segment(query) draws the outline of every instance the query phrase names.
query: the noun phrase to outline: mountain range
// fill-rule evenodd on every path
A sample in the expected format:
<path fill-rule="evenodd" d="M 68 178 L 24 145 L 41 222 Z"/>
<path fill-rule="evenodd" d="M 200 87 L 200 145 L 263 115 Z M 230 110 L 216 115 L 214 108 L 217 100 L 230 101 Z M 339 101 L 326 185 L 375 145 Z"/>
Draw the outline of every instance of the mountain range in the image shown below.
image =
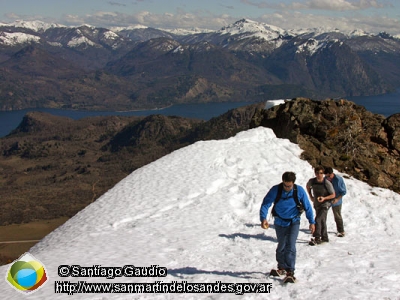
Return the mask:
<path fill-rule="evenodd" d="M 317 28 L 302 30 L 286 30 L 267 24 L 242 19 L 217 31 L 173 31 L 139 26 L 127 28 L 98 28 L 88 25 L 69 27 L 63 25 L 21 21 L 10 24 L 0 24 L 0 110 L 11 110 L 40 107 L 100 110 L 124 110 L 158 108 L 180 103 L 258 101 L 281 98 L 308 97 L 316 99 L 383 94 L 400 86 L 400 38 L 386 33 L 372 34 L 357 30 L 350 32 L 328 31 Z"/>

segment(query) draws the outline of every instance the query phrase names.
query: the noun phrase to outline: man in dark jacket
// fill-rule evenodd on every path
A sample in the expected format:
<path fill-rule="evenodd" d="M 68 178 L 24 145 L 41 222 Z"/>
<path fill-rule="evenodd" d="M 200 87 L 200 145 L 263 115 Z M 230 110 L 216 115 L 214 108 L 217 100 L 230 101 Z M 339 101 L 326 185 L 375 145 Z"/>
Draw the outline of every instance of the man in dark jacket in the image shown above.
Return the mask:
<path fill-rule="evenodd" d="M 326 167 L 325 170 L 325 178 L 331 182 L 334 188 L 335 192 L 335 197 L 332 202 L 332 209 L 337 229 L 337 237 L 344 237 L 345 235 L 343 220 L 341 213 L 342 203 L 343 197 L 347 191 L 346 186 L 342 177 L 334 174 L 332 167 Z"/>
<path fill-rule="evenodd" d="M 275 218 L 274 222 L 278 245 L 276 251 L 276 258 L 278 265 L 278 269 L 272 269 L 270 275 L 273 276 L 281 276 L 286 275 L 284 282 L 295 282 L 294 274 L 296 258 L 296 242 L 299 232 L 301 213 L 299 210 L 298 205 L 295 199 L 295 185 L 296 175 L 292 172 L 285 172 L 282 176 L 282 183 L 274 186 L 270 189 L 264 198 L 260 210 L 260 219 L 262 228 L 267 229 L 269 226 L 267 219 L 268 210 L 273 202 L 278 201 L 274 204 Z M 315 229 L 315 224 L 313 211 L 305 190 L 300 186 L 297 185 L 297 198 L 299 202 L 303 207 L 310 225 L 311 234 Z M 281 195 L 278 195 L 280 185 L 282 191 Z"/>
<path fill-rule="evenodd" d="M 335 192 L 333 186 L 329 181 L 324 178 L 324 169 L 321 165 L 315 168 L 315 173 L 316 177 L 310 179 L 307 183 L 306 187 L 310 198 L 313 202 L 316 213 L 316 219 L 315 217 L 316 227 L 314 237 L 309 244 L 313 246 L 326 242 L 329 242 L 326 223 L 328 211 L 331 205 L 331 201 L 335 196 Z"/>

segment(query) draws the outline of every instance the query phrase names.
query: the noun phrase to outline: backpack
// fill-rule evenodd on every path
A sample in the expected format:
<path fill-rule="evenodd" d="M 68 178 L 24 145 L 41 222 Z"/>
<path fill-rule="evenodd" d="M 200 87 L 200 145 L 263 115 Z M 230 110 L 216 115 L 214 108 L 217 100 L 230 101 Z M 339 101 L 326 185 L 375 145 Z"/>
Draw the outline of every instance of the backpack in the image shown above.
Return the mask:
<path fill-rule="evenodd" d="M 278 186 L 278 190 L 277 195 L 274 201 L 274 205 L 272 209 L 272 214 L 275 218 L 276 216 L 285 221 L 289 221 L 288 219 L 284 219 L 279 216 L 276 212 L 275 210 L 275 206 L 279 201 L 281 198 L 281 197 L 283 190 L 283 183 L 280 183 Z M 299 216 L 304 212 L 304 208 L 302 203 L 299 201 L 298 196 L 297 186 L 298 185 L 294 184 L 293 189 L 293 197 L 295 201 L 296 205 L 297 208 L 299 212 L 298 216 Z"/>
<path fill-rule="evenodd" d="M 327 178 L 325 177 L 324 176 L 323 185 L 324 183 L 324 187 L 328 192 L 328 189 L 326 185 Z M 313 180 L 313 184 L 319 184 L 319 183 L 315 177 Z"/>

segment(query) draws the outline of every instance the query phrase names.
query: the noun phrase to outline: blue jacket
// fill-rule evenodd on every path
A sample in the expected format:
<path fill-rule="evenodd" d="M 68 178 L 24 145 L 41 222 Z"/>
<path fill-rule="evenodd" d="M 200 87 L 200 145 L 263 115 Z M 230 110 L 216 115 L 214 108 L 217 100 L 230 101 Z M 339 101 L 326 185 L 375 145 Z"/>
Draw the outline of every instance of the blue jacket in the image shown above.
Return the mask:
<path fill-rule="evenodd" d="M 276 217 L 275 218 L 274 224 L 284 227 L 290 226 L 291 223 L 299 222 L 300 218 L 295 199 L 293 197 L 293 189 L 287 193 L 284 189 L 282 192 L 281 198 L 275 207 L 275 212 L 282 218 Z M 278 192 L 278 185 L 274 185 L 269 191 L 264 198 L 260 210 L 260 220 L 261 222 L 267 218 L 268 211 L 271 206 L 274 202 Z M 297 185 L 298 199 L 302 203 L 308 220 L 310 224 L 315 224 L 314 215 L 312 207 L 308 198 L 308 196 L 304 189 L 301 186 Z"/>
<path fill-rule="evenodd" d="M 333 207 L 341 205 L 342 203 L 343 196 L 346 194 L 346 186 L 344 182 L 343 178 L 335 174 L 331 182 L 333 186 L 337 197 L 341 196 L 339 201 L 335 204 L 332 204 Z"/>

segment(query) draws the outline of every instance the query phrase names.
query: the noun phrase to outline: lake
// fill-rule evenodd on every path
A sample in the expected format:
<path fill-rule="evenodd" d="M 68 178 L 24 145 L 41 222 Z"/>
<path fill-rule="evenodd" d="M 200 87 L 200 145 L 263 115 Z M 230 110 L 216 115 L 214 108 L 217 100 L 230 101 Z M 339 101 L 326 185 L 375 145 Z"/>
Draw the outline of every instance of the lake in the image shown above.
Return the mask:
<path fill-rule="evenodd" d="M 34 111 L 39 111 L 58 116 L 63 116 L 75 119 L 79 119 L 92 116 L 108 116 L 112 115 L 125 116 L 146 116 L 154 114 L 159 114 L 169 116 L 177 116 L 207 120 L 220 115 L 230 110 L 231 109 L 252 104 L 249 102 L 230 102 L 228 103 L 214 103 L 192 104 L 181 104 L 172 106 L 164 109 L 154 110 L 132 111 L 121 112 L 111 111 L 81 111 L 73 110 L 51 109 L 42 108 L 40 109 L 27 109 L 15 111 L 8 111 L 4 112 L 0 111 L 0 138 L 5 136 L 18 126 L 27 112 Z"/>
<path fill-rule="evenodd" d="M 387 117 L 396 113 L 400 113 L 400 88 L 393 93 L 380 95 L 376 96 L 350 97 L 345 98 L 356 103 L 356 104 L 364 106 L 368 110 L 376 114 L 381 114 Z"/>
<path fill-rule="evenodd" d="M 55 109 L 29 109 L 14 111 L 0 112 L 0 138 L 5 136 L 18 126 L 22 120 L 23 116 L 30 111 L 40 111 L 59 116 L 64 116 L 76 119 L 93 116 L 106 116 L 110 115 L 129 116 L 147 116 L 153 114 L 160 114 L 170 116 L 174 115 L 177 116 L 207 120 L 220 115 L 231 109 L 252 104 L 249 102 L 231 102 L 227 103 L 214 103 L 192 104 L 181 104 L 158 110 L 132 111 L 126 112 L 104 111 L 79 111 Z M 375 96 L 361 97 L 348 97 L 347 99 L 365 107 L 373 113 L 381 114 L 387 117 L 396 113 L 400 113 L 400 88 L 394 93 Z"/>

